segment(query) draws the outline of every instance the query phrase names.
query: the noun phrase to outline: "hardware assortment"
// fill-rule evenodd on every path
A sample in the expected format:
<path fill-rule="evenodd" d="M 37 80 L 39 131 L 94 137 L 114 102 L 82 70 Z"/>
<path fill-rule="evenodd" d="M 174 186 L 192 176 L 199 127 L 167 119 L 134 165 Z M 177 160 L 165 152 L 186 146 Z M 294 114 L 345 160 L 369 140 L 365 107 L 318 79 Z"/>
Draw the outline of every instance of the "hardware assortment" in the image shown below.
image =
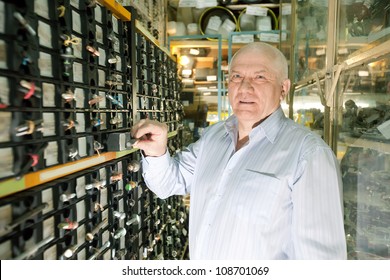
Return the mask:
<path fill-rule="evenodd" d="M 173 153 L 182 148 L 181 131 L 183 108 L 179 100 L 180 83 L 175 59 L 151 40 L 148 36 L 136 28 L 135 20 L 137 12 L 126 6 L 132 16 L 131 22 L 118 19 L 112 11 L 92 0 L 80 1 L 67 0 L 1 1 L 0 3 L 0 115 L 1 119 L 0 144 L 0 184 L 2 188 L 0 200 L 0 259 L 173 259 L 184 258 L 186 251 L 188 209 L 182 199 L 176 196 L 162 201 L 148 190 L 142 179 L 140 167 L 141 152 L 133 148 L 129 131 L 134 122 L 142 118 L 151 118 L 167 123 L 169 130 L 169 151 Z"/>

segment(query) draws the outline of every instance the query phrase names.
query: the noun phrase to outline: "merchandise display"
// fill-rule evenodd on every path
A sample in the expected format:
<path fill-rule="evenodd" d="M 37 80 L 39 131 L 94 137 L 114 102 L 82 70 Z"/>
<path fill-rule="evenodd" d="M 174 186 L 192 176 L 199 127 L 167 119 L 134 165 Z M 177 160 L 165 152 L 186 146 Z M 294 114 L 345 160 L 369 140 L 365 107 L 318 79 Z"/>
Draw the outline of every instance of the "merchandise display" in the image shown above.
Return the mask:
<path fill-rule="evenodd" d="M 232 114 L 227 88 L 229 63 L 235 52 L 244 44 L 255 41 L 266 42 L 280 49 L 287 58 L 292 89 L 281 105 L 286 116 L 319 134 L 337 155 L 342 172 L 345 228 L 349 259 L 390 259 L 390 0 L 256 0 L 252 1 L 106 0 L 0 0 L 0 158 L 0 259 L 37 260 L 112 260 L 187 259 L 189 197 L 175 196 L 162 200 L 147 188 L 142 176 L 141 151 L 133 147 L 136 140 L 130 134 L 131 127 L 142 118 L 163 121 L 168 127 L 168 151 L 172 155 L 199 138 L 207 126 L 226 119 Z"/>
<path fill-rule="evenodd" d="M 313 0 L 297 2 L 296 27 L 299 33 L 294 37 L 296 41 L 293 78 L 295 85 L 290 105 L 294 108 L 291 114 L 296 121 L 318 132 L 329 144 L 336 153 L 340 163 L 344 188 L 343 190 L 345 229 L 348 251 L 348 259 L 389 259 L 389 217 L 390 206 L 389 202 L 390 154 L 390 118 L 389 75 L 390 47 L 388 17 L 390 1 L 375 0 L 361 1 L 348 0 L 342 1 L 338 5 L 332 1 Z"/>
<path fill-rule="evenodd" d="M 1 109 L 0 155 L 3 159 L 0 164 L 0 259 L 186 259 L 187 217 L 188 210 L 181 197 L 174 197 L 164 200 L 159 199 L 145 187 L 140 170 L 140 152 L 132 147 L 130 129 L 137 120 L 144 118 L 154 119 L 167 123 L 169 130 L 169 152 L 174 153 L 182 148 L 181 131 L 183 109 L 179 99 L 180 82 L 178 78 L 176 60 L 165 50 L 158 45 L 150 34 L 137 27 L 137 12 L 132 8 L 106 6 L 95 1 L 59 1 L 38 0 L 34 1 L 0 1 L 0 96 Z"/>

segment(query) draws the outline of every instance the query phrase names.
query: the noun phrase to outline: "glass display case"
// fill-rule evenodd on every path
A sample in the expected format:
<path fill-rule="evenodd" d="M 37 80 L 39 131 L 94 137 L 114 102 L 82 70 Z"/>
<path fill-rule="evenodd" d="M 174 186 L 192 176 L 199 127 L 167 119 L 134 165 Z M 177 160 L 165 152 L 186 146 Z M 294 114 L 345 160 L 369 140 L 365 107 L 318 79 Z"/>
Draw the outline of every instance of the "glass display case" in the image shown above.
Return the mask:
<path fill-rule="evenodd" d="M 289 117 L 293 119 L 297 122 L 315 131 L 322 136 L 325 137 L 324 133 L 328 131 L 329 109 L 330 105 L 325 98 L 325 90 L 327 85 L 324 80 L 327 65 L 329 65 L 329 57 L 331 57 L 334 47 L 331 45 L 332 39 L 329 34 L 333 34 L 334 26 L 329 19 L 330 14 L 335 8 L 335 1 L 313 0 L 305 0 L 303 1 L 292 1 L 293 15 L 292 21 L 293 29 L 291 33 L 292 41 L 294 47 L 292 51 L 290 70 L 290 78 L 293 84 L 289 100 L 290 112 Z"/>
<path fill-rule="evenodd" d="M 390 259 L 390 65 L 390 0 L 350 0 L 332 1 L 310 0 L 300 1 L 294 1 L 296 8 L 292 31 L 294 46 L 294 55 L 291 67 L 291 75 L 293 82 L 290 104 L 293 119 L 319 133 L 335 152 L 339 160 L 342 174 L 345 226 L 348 254 L 348 259 Z"/>
<path fill-rule="evenodd" d="M 390 40 L 390 0 L 373 0 L 371 1 L 343 1 L 340 8 L 340 18 L 338 47 L 338 64 L 342 68 L 336 91 L 340 97 L 337 120 L 338 132 L 335 136 L 337 140 L 338 156 L 340 160 L 344 188 L 345 226 L 349 259 L 390 259 L 390 253 Z"/>

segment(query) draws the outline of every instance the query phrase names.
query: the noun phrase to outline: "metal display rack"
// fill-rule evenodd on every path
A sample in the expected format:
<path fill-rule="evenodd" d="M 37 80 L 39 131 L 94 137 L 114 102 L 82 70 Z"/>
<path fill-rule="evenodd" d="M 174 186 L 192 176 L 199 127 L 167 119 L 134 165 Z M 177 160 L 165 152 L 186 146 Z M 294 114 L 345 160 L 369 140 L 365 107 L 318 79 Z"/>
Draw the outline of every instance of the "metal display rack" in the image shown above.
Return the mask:
<path fill-rule="evenodd" d="M 172 154 L 181 148 L 181 128 L 182 107 L 179 101 L 180 82 L 177 76 L 176 61 L 153 41 L 150 36 L 137 27 L 136 12 L 113 1 L 54 1 L 37 0 L 14 4 L 0 0 L 0 12 L 3 16 L 4 27 L 0 32 L 0 46 L 4 46 L 6 60 L 0 60 L 0 82 L 2 86 L 0 115 L 4 129 L 0 137 L 0 154 L 3 158 L 0 176 L 0 259 L 173 259 L 185 256 L 186 248 L 187 209 L 182 200 L 177 197 L 161 200 L 148 190 L 141 176 L 139 150 L 131 148 L 130 129 L 136 120 L 143 118 L 155 119 L 167 123 L 169 130 L 169 150 Z"/>

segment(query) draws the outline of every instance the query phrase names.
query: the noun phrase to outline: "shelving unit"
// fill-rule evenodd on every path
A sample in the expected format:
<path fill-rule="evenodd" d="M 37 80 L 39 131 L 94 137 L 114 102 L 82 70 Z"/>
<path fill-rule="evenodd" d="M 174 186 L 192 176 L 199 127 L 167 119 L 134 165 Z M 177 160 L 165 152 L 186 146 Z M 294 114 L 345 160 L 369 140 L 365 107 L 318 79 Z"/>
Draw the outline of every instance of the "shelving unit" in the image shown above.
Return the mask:
<path fill-rule="evenodd" d="M 169 152 L 173 154 L 182 147 L 181 132 L 182 108 L 179 98 L 180 82 L 178 78 L 176 61 L 165 48 L 159 46 L 157 40 L 137 23 L 137 14 L 131 7 L 125 8 L 113 0 L 99 1 L 58 1 L 37 0 L 14 3 L 0 0 L 0 45 L 6 52 L 0 59 L 1 108 L 0 113 L 4 129 L 0 137 L 0 155 L 3 159 L 0 171 L 0 259 L 168 259 L 186 258 L 187 207 L 182 199 L 176 196 L 162 201 L 150 192 L 143 181 L 140 169 L 141 152 L 128 146 L 131 128 L 136 121 L 143 118 L 157 119 L 169 126 Z"/>
<path fill-rule="evenodd" d="M 227 39 L 221 38 L 217 39 L 216 35 L 205 34 L 205 35 L 168 36 L 169 49 L 179 57 L 184 54 L 189 48 L 196 49 L 207 50 L 208 53 L 204 59 L 209 59 L 209 64 L 204 68 L 212 68 L 214 60 L 216 63 L 213 68 L 217 71 L 218 80 L 214 82 L 200 81 L 197 79 L 196 74 L 192 74 L 190 78 L 183 78 L 183 87 L 182 91 L 188 96 L 192 93 L 192 102 L 198 104 L 198 108 L 191 106 L 186 107 L 189 116 L 198 115 L 202 102 L 207 105 L 209 112 L 216 112 L 217 117 L 213 122 L 227 118 L 232 113 L 227 99 L 226 80 L 227 67 L 232 55 L 249 39 L 235 42 L 234 37 L 245 35 L 256 35 L 265 34 L 278 35 L 279 42 L 267 42 L 274 44 L 281 49 L 289 60 L 290 46 L 290 31 L 286 29 L 282 30 L 278 29 L 270 31 L 234 31 L 229 33 Z M 238 15 L 238 13 L 249 7 L 254 7 L 278 10 L 278 15 L 290 16 L 293 4 L 280 1 L 280 3 L 247 4 L 233 5 L 227 5 L 223 8 L 229 9 Z M 197 56 L 193 56 L 196 64 L 197 60 Z M 283 18 L 283 20 L 289 21 L 290 19 Z M 202 88 L 208 86 L 207 90 Z M 216 89 L 209 89 L 214 86 Z M 204 96 L 205 91 L 208 95 Z M 200 85 L 201 89 L 197 89 Z M 187 80 L 189 81 L 186 87 Z M 203 63 L 198 64 L 203 65 Z"/>

